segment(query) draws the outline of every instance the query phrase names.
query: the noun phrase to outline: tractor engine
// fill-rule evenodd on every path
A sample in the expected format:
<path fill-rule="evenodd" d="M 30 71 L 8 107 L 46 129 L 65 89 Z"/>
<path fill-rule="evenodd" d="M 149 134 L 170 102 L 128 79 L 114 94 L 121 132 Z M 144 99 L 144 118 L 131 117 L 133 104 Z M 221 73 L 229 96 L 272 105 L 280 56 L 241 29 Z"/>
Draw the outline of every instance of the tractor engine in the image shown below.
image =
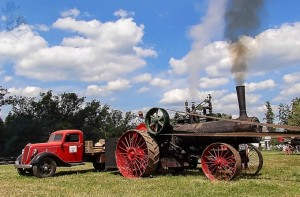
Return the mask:
<path fill-rule="evenodd" d="M 190 124 L 177 124 L 173 126 L 172 130 L 165 130 L 165 132 L 180 133 L 223 133 L 246 132 L 256 132 L 260 133 L 262 131 L 262 127 L 254 125 L 248 124 L 243 123 L 242 121 L 253 122 L 259 122 L 258 117 L 248 117 L 246 110 L 245 87 L 243 86 L 237 86 L 236 88 L 239 107 L 239 117 L 234 120 L 238 120 L 242 122 L 234 122 L 226 120 L 211 120 L 213 119 L 213 114 L 210 114 L 212 118 L 206 118 L 201 122 L 197 122 Z M 215 141 L 219 140 L 230 144 L 235 147 L 239 144 L 246 143 L 256 143 L 260 141 L 260 138 L 250 137 L 238 137 L 240 138 L 232 137 L 220 137 L 222 138 L 214 137 L 206 137 L 186 136 L 182 137 L 178 135 L 176 139 L 178 145 L 186 147 L 189 146 L 199 146 L 199 144 L 207 145 Z M 192 113 L 190 116 L 194 116 Z"/>

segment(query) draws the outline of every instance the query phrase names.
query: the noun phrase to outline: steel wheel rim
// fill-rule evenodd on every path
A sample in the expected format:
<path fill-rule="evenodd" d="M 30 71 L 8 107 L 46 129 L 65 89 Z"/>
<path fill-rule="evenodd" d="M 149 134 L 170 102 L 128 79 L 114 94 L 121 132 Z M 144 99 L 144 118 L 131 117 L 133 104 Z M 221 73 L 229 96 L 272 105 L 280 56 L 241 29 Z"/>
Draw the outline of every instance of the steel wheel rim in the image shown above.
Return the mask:
<path fill-rule="evenodd" d="M 241 160 L 238 152 L 231 146 L 227 144 L 221 143 L 216 143 L 209 145 L 204 151 L 202 155 L 201 160 L 202 169 L 207 178 L 213 181 L 214 180 L 225 180 L 227 181 L 232 179 L 237 176 L 240 172 L 241 168 Z"/>
<path fill-rule="evenodd" d="M 258 174 L 262 168 L 263 164 L 263 157 L 261 153 L 255 146 L 251 144 L 247 144 L 246 146 L 245 155 L 243 156 L 247 157 L 245 159 L 246 161 L 242 163 L 242 172 L 243 174 L 253 176 Z"/>
<path fill-rule="evenodd" d="M 43 175 L 49 175 L 51 173 L 52 169 L 51 163 L 46 161 L 42 161 L 44 162 L 42 164 L 38 166 L 39 168 L 40 173 Z"/>
<path fill-rule="evenodd" d="M 121 137 L 118 142 L 116 150 L 116 157 L 118 169 L 119 169 L 121 174 L 125 177 L 132 178 L 137 178 L 142 176 L 145 174 L 148 164 L 148 149 L 147 144 L 145 140 L 141 134 L 135 131 L 129 131 L 124 134 Z"/>

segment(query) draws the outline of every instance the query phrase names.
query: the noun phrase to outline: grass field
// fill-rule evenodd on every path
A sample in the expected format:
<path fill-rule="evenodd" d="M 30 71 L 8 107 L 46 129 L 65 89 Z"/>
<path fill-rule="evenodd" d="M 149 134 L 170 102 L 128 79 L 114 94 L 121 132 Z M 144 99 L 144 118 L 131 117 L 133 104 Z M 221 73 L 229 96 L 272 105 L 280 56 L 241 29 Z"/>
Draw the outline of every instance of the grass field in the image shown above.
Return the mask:
<path fill-rule="evenodd" d="M 220 196 L 237 196 L 241 197 L 250 196 L 285 196 L 300 196 L 300 155 L 285 155 L 281 152 L 275 152 L 263 151 L 264 161 L 264 165 L 260 174 L 255 177 L 246 177 L 240 176 L 233 181 L 227 182 L 210 182 L 203 174 L 201 170 L 190 171 L 186 171 L 184 175 L 179 175 L 175 176 L 169 175 L 158 175 L 151 178 L 143 178 L 134 180 L 130 180 L 123 177 L 116 171 L 95 172 L 91 164 L 69 168 L 58 168 L 56 175 L 50 178 L 40 179 L 33 177 L 20 177 L 12 165 L 4 165 L 0 166 L 0 195 L 5 196 L 105 196 L 173 196 L 211 196 L 215 197 Z"/>

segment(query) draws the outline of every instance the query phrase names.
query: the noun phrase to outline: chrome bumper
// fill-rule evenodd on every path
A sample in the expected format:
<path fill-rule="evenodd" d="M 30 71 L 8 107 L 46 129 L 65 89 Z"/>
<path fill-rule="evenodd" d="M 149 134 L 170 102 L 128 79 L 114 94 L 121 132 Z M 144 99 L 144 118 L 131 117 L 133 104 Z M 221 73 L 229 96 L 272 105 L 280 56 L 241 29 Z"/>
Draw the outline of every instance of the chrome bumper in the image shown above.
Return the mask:
<path fill-rule="evenodd" d="M 30 165 L 20 164 L 19 161 L 15 161 L 15 163 L 14 167 L 17 168 L 28 169 L 32 168 L 32 165 Z"/>

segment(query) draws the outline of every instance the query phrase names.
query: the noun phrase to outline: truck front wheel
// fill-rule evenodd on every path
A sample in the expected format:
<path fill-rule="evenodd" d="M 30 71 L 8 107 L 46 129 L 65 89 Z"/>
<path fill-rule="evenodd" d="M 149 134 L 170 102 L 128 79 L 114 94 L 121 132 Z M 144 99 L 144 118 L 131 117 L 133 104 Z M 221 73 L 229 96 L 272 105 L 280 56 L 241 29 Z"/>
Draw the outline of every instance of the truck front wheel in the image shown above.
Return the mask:
<path fill-rule="evenodd" d="M 27 170 L 21 169 L 22 168 L 17 168 L 17 171 L 19 175 L 24 176 L 29 176 L 33 175 L 33 173 L 31 169 Z"/>
<path fill-rule="evenodd" d="M 52 159 L 48 157 L 44 157 L 46 158 L 43 158 L 37 163 L 33 166 L 33 173 L 36 177 L 41 178 L 45 178 L 53 176 L 56 170 L 56 162 Z"/>

